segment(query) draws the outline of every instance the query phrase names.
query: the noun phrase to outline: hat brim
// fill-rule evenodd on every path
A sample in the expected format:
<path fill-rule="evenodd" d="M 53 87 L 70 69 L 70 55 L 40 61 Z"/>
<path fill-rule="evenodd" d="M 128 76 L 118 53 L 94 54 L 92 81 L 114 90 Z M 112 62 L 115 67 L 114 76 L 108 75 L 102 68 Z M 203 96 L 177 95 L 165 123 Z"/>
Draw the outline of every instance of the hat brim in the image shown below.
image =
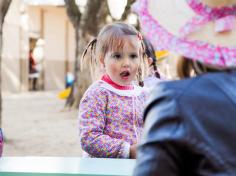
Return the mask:
<path fill-rule="evenodd" d="M 209 22 L 208 24 L 202 25 L 200 29 L 189 34 L 188 33 L 188 37 L 184 37 L 179 34 L 179 30 L 189 19 L 193 19 L 196 14 L 188 5 L 184 0 L 182 1 L 178 0 L 178 2 L 171 0 L 139 0 L 133 5 L 133 10 L 138 13 L 140 22 L 141 28 L 146 36 L 151 42 L 157 50 L 161 49 L 165 49 L 177 53 L 194 60 L 197 60 L 203 63 L 219 67 L 227 68 L 232 67 L 236 67 L 236 30 L 234 29 L 228 32 L 221 33 L 216 35 L 213 31 L 213 24 Z M 218 11 L 222 10 L 218 8 Z M 233 13 L 236 13 L 234 10 Z"/>

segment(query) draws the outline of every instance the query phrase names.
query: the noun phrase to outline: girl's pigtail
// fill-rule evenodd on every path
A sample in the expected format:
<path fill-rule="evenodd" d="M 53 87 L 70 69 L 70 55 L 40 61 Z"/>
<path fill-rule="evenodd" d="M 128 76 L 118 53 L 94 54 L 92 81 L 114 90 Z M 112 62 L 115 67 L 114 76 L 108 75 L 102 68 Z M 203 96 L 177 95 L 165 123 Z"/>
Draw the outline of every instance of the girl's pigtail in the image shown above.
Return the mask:
<path fill-rule="evenodd" d="M 83 65 L 85 61 L 85 56 L 87 55 L 89 48 L 91 52 L 90 51 L 90 56 L 94 56 L 93 55 L 92 53 L 95 49 L 97 40 L 96 38 L 91 41 L 89 43 L 86 47 L 86 48 L 82 55 L 82 60 L 80 61 L 82 61 L 81 65 Z M 91 57 L 89 58 L 92 59 Z"/>
<path fill-rule="evenodd" d="M 96 68 L 97 63 L 95 55 L 97 39 L 96 38 L 91 41 L 90 41 L 82 55 L 81 64 L 81 68 L 82 70 L 86 70 L 85 68 L 89 67 L 90 73 L 93 80 L 94 70 L 95 66 Z"/>
<path fill-rule="evenodd" d="M 141 57 L 142 55 L 140 66 L 138 70 L 137 77 L 137 79 L 139 86 L 143 87 L 144 85 L 144 79 L 148 74 L 148 62 L 146 58 L 146 54 L 144 53 L 145 49 L 145 45 L 143 41 L 141 41 L 141 54 L 142 52 Z"/>
<path fill-rule="evenodd" d="M 143 76 L 141 67 L 139 67 L 138 70 L 137 79 L 139 86 L 143 87 L 144 86 L 144 82 L 142 78 L 142 74 Z"/>
<path fill-rule="evenodd" d="M 152 64 L 154 71 L 155 77 L 160 79 L 161 77 L 160 78 L 160 73 L 158 72 L 157 67 L 156 60 L 154 60 Z"/>

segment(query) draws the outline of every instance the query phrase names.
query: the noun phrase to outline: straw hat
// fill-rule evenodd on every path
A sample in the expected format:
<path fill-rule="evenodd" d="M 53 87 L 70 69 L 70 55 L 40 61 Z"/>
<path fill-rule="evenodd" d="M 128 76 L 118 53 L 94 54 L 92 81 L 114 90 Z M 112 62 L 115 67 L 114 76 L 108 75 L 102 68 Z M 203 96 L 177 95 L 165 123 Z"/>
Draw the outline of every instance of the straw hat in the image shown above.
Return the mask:
<path fill-rule="evenodd" d="M 137 0 L 137 1 L 132 8 L 138 15 L 143 32 L 152 43 L 156 50 L 165 49 L 182 55 L 193 60 L 197 60 L 205 64 L 221 68 L 227 68 L 236 67 L 236 0 Z"/>

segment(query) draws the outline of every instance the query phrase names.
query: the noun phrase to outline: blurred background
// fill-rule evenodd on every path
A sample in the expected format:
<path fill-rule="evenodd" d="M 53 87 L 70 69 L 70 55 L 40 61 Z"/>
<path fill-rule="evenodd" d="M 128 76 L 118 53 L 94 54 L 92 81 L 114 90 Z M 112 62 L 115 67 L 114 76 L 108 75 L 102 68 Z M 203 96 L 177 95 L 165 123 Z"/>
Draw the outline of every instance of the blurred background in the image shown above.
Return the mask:
<path fill-rule="evenodd" d="M 0 85 L 1 89 L 0 104 L 1 109 L 0 124 L 4 134 L 5 142 L 3 153 L 4 156 L 80 156 L 81 152 L 78 137 L 77 110 L 80 99 L 84 92 L 91 83 L 91 77 L 87 68 L 80 70 L 80 56 L 86 45 L 93 37 L 97 35 L 102 26 L 117 20 L 129 23 L 139 29 L 137 16 L 131 12 L 130 7 L 134 0 L 42 0 L 0 0 L 1 12 L 1 21 L 0 48 L 1 80 Z M 158 64 L 158 68 L 167 79 L 171 79 L 175 78 L 174 64 L 172 62 L 173 58 L 169 55 L 165 55 Z"/>

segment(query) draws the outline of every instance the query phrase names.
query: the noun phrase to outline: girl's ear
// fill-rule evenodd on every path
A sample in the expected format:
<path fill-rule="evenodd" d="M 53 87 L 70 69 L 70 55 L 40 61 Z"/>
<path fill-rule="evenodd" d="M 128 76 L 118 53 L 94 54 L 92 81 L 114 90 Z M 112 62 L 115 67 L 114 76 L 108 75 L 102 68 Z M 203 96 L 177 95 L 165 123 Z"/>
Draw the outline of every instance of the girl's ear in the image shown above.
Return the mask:
<path fill-rule="evenodd" d="M 104 59 L 99 59 L 100 63 L 99 62 L 100 68 L 100 74 L 102 75 L 106 73 L 105 68 L 105 64 Z"/>
<path fill-rule="evenodd" d="M 147 58 L 148 64 L 149 65 L 151 65 L 153 63 L 153 59 L 150 57 Z"/>
<path fill-rule="evenodd" d="M 105 66 L 104 58 L 101 57 L 99 60 L 100 64 L 104 66 Z"/>

